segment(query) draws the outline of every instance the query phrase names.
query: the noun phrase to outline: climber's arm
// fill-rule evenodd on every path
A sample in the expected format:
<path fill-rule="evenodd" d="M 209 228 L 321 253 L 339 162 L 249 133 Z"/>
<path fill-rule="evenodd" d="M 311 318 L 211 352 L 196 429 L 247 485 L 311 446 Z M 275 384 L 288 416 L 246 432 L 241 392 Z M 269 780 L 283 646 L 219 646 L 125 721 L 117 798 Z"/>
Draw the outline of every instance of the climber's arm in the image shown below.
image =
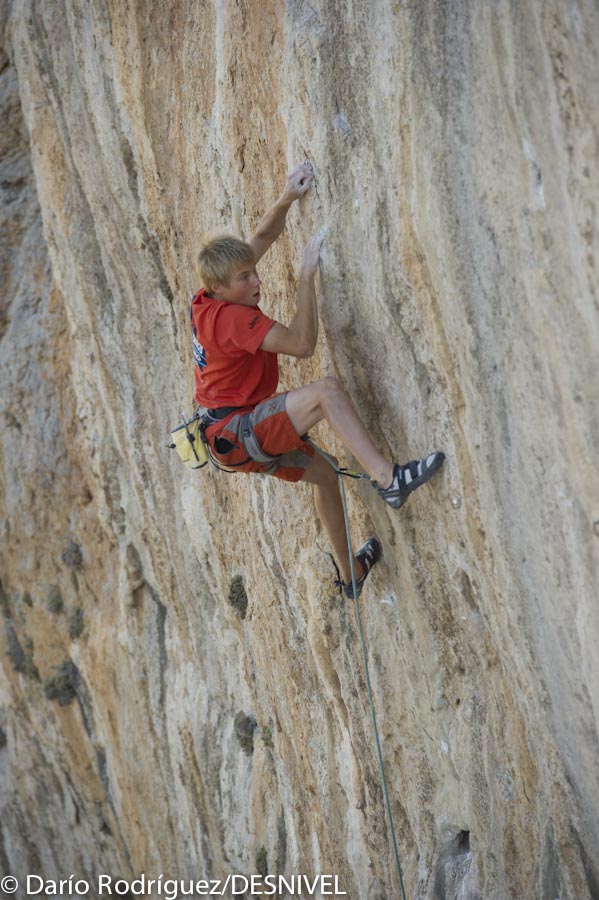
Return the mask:
<path fill-rule="evenodd" d="M 260 345 L 261 349 L 276 353 L 280 353 L 306 359 L 314 354 L 318 333 L 318 313 L 314 281 L 325 231 L 324 229 L 312 237 L 305 248 L 299 280 L 297 306 L 295 314 L 288 328 L 276 322 L 268 332 Z"/>
<path fill-rule="evenodd" d="M 288 176 L 284 192 L 262 219 L 259 224 L 257 230 L 248 242 L 252 248 L 257 262 L 283 231 L 288 210 L 293 202 L 301 197 L 309 190 L 314 178 L 313 168 L 308 162 L 295 167 Z"/>

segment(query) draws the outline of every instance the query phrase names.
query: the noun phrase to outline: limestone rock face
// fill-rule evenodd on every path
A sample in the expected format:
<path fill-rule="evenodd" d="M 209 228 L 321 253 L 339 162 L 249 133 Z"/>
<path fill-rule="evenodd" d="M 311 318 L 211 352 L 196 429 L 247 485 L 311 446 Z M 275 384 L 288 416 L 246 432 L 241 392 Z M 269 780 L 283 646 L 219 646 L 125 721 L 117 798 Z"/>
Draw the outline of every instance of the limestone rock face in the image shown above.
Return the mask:
<path fill-rule="evenodd" d="M 19 878 L 120 877 L 225 878 L 229 874 L 337 874 L 346 896 L 377 899 L 400 896 L 381 788 L 353 606 L 335 594 L 327 538 L 314 516 L 310 486 L 183 467 L 166 446 L 181 409 L 192 412 L 193 366 L 188 318 L 199 236 L 216 226 L 248 235 L 281 190 L 289 166 L 308 157 L 317 171 L 316 187 L 289 213 L 287 230 L 260 264 L 264 311 L 285 323 L 293 316 L 300 251 L 312 232 L 328 224 L 318 290 L 322 332 L 311 360 L 282 360 L 281 390 L 333 375 L 342 382 L 386 455 L 404 462 L 439 446 L 448 456 L 442 473 L 398 512 L 385 508 L 367 483 L 347 484 L 353 540 L 378 533 L 385 553 L 360 600 L 372 685 L 407 897 L 455 900 L 582 900 L 599 897 L 599 573 L 598 378 L 599 10 L 591 0 L 543 2 L 241 2 L 19 0 L 2 6 L 2 277 L 0 319 L 1 422 L 0 869 Z M 351 463 L 325 423 L 312 431 L 323 446 Z"/>

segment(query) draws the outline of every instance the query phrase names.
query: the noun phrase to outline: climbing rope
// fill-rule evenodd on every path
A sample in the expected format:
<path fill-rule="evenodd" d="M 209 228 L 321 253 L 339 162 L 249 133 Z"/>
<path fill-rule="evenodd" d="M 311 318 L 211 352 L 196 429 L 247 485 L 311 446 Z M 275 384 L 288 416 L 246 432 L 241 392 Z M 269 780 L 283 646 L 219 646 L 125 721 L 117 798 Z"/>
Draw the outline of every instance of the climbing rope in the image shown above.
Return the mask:
<path fill-rule="evenodd" d="M 352 586 L 366 682 L 378 760 L 380 769 L 386 809 L 392 840 L 394 854 L 401 892 L 402 900 L 406 900 L 404 885 L 389 797 L 380 742 L 379 738 L 369 673 L 365 642 L 361 618 L 355 574 L 353 555 L 344 482 L 343 477 L 372 480 L 366 473 L 355 472 L 339 467 L 332 458 L 307 437 L 307 442 L 330 464 L 338 476 L 341 492 L 347 542 L 349 554 Z M 232 471 L 221 466 L 208 447 L 208 456 L 216 467 L 222 471 Z M 244 460 L 242 464 L 248 461 Z"/>
<path fill-rule="evenodd" d="M 406 900 L 404 885 L 389 797 L 380 742 L 379 738 L 374 705 L 369 674 L 365 642 L 362 625 L 355 574 L 354 563 L 345 490 L 343 476 L 370 479 L 365 473 L 354 473 L 337 466 L 332 458 L 309 439 L 308 441 L 315 449 L 333 468 L 338 475 L 341 492 L 350 565 L 356 616 L 358 625 L 369 702 L 379 765 L 380 769 L 386 809 L 391 835 L 396 866 L 400 885 L 402 900 Z"/>

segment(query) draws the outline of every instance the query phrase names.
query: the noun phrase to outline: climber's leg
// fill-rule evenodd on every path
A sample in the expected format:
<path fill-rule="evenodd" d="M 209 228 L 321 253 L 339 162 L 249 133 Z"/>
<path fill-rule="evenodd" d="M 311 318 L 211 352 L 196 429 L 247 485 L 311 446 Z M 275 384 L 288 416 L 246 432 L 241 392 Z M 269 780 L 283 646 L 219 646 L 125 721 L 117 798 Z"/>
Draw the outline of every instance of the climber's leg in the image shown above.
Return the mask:
<path fill-rule="evenodd" d="M 442 465 L 445 457 L 442 452 L 434 451 L 421 459 L 412 461 L 404 465 L 390 463 L 374 445 L 367 430 L 360 420 L 345 392 L 335 378 L 328 376 L 315 383 L 289 392 L 286 398 L 286 412 L 298 435 L 304 435 L 314 424 L 325 418 L 338 436 L 344 442 L 373 481 L 373 486 L 384 501 L 393 508 L 401 507 L 413 491 L 428 481 Z"/>
<path fill-rule="evenodd" d="M 335 377 L 327 376 L 319 381 L 301 388 L 291 391 L 287 394 L 286 407 L 287 413 L 297 433 L 302 436 L 319 421 L 325 418 L 333 430 L 348 448 L 366 472 L 381 485 L 389 485 L 393 478 L 393 465 L 380 453 L 354 409 L 349 398 Z"/>
<path fill-rule="evenodd" d="M 338 482 L 338 477 L 332 466 L 318 454 L 312 459 L 301 480 L 314 484 L 314 498 L 316 510 L 329 538 L 343 581 L 348 583 L 351 579 L 351 571 L 342 504 Z M 361 561 L 354 555 L 354 569 L 357 580 L 362 575 L 363 569 Z"/>

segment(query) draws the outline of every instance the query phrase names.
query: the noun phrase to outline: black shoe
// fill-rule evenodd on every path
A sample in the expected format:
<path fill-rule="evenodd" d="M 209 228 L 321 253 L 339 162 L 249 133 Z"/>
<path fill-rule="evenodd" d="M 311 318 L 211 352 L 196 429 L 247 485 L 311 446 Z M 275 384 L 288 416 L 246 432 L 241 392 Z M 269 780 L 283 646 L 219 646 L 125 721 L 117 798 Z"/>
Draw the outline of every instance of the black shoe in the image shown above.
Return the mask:
<path fill-rule="evenodd" d="M 424 458 L 412 461 L 405 465 L 394 464 L 392 483 L 384 490 L 375 480 L 371 483 L 384 501 L 394 508 L 400 508 L 415 489 L 427 482 L 441 466 L 445 458 L 444 454 L 437 450 Z"/>
<path fill-rule="evenodd" d="M 361 593 L 366 579 L 369 573 L 372 568 L 380 558 L 381 554 L 381 546 L 379 542 L 376 538 L 370 538 L 358 551 L 356 556 L 362 564 L 364 569 L 362 576 L 356 582 L 357 596 L 359 597 Z M 334 585 L 339 587 L 347 598 L 353 599 L 354 595 L 352 582 L 347 583 L 337 580 Z"/>

